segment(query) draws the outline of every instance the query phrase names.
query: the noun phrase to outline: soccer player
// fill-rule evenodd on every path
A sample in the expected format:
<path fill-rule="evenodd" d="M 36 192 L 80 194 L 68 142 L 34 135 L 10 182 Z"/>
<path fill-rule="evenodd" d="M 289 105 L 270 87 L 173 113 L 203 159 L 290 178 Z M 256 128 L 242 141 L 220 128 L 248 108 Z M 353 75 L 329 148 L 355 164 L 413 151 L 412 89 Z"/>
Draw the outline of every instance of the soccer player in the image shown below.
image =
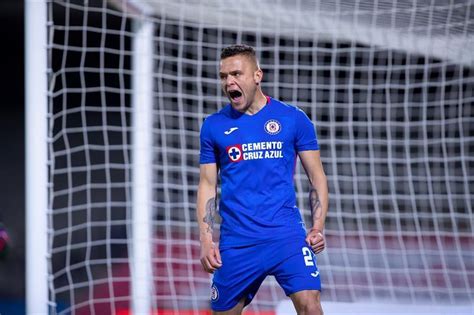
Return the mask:
<path fill-rule="evenodd" d="M 321 252 L 325 246 L 323 232 L 328 203 L 327 181 L 323 169 L 314 126 L 305 113 L 297 108 L 265 95 L 260 86 L 263 76 L 254 49 L 246 45 L 233 45 L 222 49 L 219 74 L 223 91 L 231 102 L 221 110 L 205 119 L 201 129 L 200 174 L 197 202 L 197 215 L 200 229 L 201 263 L 206 271 L 214 274 L 211 289 L 211 306 L 214 314 L 240 314 L 245 306 L 249 304 L 267 275 L 273 275 L 293 303 L 298 314 L 323 314 L 320 299 L 321 282 L 315 254 Z M 307 232 L 296 203 L 293 178 L 297 154 L 301 160 L 311 185 L 310 200 L 313 221 L 311 229 Z M 218 175 L 222 184 L 219 212 L 222 219 L 219 247 L 213 242 L 212 236 L 216 207 Z"/>

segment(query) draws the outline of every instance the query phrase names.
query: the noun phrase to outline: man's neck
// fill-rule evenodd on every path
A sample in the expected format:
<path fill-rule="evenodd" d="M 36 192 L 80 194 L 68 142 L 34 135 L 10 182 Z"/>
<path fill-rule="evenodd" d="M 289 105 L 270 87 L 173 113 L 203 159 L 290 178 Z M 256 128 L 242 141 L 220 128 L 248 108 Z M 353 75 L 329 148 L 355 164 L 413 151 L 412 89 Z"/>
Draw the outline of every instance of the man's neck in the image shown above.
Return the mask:
<path fill-rule="evenodd" d="M 256 95 L 255 99 L 251 106 L 247 109 L 246 114 L 250 115 L 254 115 L 260 111 L 267 103 L 267 98 L 263 93 L 261 90 L 257 92 Z"/>

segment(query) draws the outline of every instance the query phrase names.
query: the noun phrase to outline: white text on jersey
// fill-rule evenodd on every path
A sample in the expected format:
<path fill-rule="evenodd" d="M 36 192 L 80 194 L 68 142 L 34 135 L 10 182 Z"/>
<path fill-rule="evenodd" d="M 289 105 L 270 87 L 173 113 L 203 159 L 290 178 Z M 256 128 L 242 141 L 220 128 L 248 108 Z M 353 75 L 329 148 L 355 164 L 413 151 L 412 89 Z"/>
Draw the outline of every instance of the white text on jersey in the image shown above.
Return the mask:
<path fill-rule="evenodd" d="M 238 162 L 244 160 L 276 159 L 284 158 L 283 153 L 283 142 L 279 141 L 269 141 L 265 142 L 256 142 L 240 144 L 235 144 L 227 147 L 226 151 L 231 162 Z"/>

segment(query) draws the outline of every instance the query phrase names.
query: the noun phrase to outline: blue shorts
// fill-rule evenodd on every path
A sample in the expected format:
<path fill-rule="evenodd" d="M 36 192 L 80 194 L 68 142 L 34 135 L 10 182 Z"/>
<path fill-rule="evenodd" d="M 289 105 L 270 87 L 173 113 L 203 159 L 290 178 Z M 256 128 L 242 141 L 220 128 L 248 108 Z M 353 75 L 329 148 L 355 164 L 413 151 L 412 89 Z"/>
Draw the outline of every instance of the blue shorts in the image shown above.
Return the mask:
<path fill-rule="evenodd" d="M 303 238 L 297 239 L 277 241 L 251 246 L 226 249 L 220 252 L 223 265 L 214 274 L 211 290 L 211 306 L 213 311 L 224 311 L 232 309 L 245 296 L 245 306 L 251 302 L 267 275 L 273 275 L 284 291 L 287 296 L 302 290 L 321 290 L 321 283 L 318 269 L 316 263 L 316 257 Z"/>

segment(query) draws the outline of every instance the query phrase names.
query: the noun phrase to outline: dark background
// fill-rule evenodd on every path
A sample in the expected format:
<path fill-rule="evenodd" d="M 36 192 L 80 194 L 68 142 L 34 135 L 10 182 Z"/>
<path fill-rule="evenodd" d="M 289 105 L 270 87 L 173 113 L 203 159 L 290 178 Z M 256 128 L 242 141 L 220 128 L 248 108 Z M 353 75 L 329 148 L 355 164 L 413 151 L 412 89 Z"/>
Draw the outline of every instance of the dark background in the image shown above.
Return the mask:
<path fill-rule="evenodd" d="M 25 182 L 24 163 L 24 150 L 24 130 L 24 1 L 12 0 L 1 0 L 0 5 L 0 27 L 2 31 L 1 66 L 1 92 L 2 98 L 0 108 L 0 221 L 7 230 L 10 238 L 10 247 L 6 256 L 0 260 L 0 314 L 10 314 L 6 310 L 7 302 L 11 304 L 23 305 L 25 296 L 25 237 L 24 233 L 25 215 L 24 186 Z"/>

